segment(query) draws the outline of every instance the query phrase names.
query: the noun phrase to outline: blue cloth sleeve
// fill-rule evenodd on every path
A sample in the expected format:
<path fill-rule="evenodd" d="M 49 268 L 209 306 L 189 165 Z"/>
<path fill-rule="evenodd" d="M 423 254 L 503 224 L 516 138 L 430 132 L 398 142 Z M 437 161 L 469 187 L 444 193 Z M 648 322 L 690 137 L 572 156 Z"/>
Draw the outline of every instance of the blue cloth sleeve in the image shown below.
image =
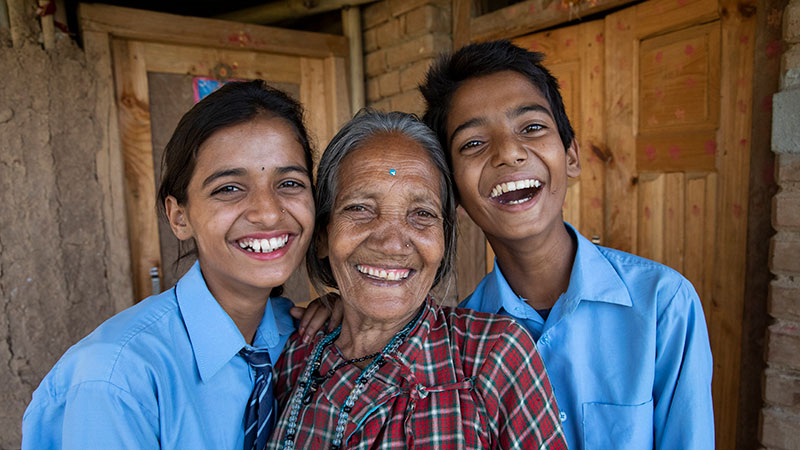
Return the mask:
<path fill-rule="evenodd" d="M 148 410 L 129 393 L 105 381 L 93 381 L 74 386 L 65 394 L 67 399 L 59 406 L 36 404 L 26 412 L 23 422 L 23 450 L 32 449 L 96 450 L 113 448 L 128 449 L 159 448 L 159 423 L 156 413 Z"/>
<path fill-rule="evenodd" d="M 682 279 L 676 292 L 659 313 L 656 335 L 656 361 L 653 391 L 654 404 L 654 436 L 656 449 L 714 449 L 714 425 L 711 389 L 712 371 L 712 359 L 706 323 L 699 297 L 688 280 Z"/>

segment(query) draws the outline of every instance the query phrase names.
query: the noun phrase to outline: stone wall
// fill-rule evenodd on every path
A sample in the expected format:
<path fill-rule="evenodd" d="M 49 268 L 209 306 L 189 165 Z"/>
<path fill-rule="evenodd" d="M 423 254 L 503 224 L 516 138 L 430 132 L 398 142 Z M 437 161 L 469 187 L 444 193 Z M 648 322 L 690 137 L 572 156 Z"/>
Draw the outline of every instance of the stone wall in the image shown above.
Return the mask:
<path fill-rule="evenodd" d="M 424 109 L 424 102 L 417 88 L 431 63 L 439 53 L 451 50 L 451 3 L 447 0 L 382 0 L 363 9 L 363 34 L 367 100 L 368 106 L 382 110 L 396 110 L 421 114 Z"/>
<path fill-rule="evenodd" d="M 770 255 L 770 268 L 774 276 L 770 286 L 769 313 L 774 320 L 767 333 L 766 361 L 768 366 L 764 375 L 764 406 L 761 419 L 761 444 L 770 449 L 800 449 L 800 441 L 797 437 L 797 432 L 800 428 L 800 0 L 791 0 L 785 10 L 783 17 L 783 56 L 781 64 L 780 90 L 773 98 L 772 148 L 776 155 L 776 179 L 779 189 L 772 202 L 772 220 L 776 233 L 771 242 Z"/>
<path fill-rule="evenodd" d="M 23 17 L 17 17 L 14 45 L 9 30 L 0 26 L 0 65 L 3 69 L 0 95 L 0 381 L 0 449 L 20 448 L 21 419 L 32 392 L 64 351 L 115 312 L 111 285 L 106 276 L 107 254 L 112 245 L 127 246 L 127 242 L 107 243 L 103 207 L 104 189 L 97 175 L 98 151 L 105 136 L 104 117 L 97 117 L 96 81 L 90 73 L 84 52 L 66 35 L 59 34 L 55 49 L 44 51 L 38 41 L 39 26 L 31 2 L 26 3 Z"/>

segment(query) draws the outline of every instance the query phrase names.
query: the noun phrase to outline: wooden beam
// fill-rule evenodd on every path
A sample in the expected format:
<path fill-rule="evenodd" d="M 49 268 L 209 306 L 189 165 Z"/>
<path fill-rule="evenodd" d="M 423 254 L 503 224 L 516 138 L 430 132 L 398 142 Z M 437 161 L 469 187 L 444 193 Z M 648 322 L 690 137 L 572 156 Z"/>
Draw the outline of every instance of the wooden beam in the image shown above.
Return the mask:
<path fill-rule="evenodd" d="M 321 58 L 332 56 L 348 56 L 348 43 L 346 37 L 333 35 L 238 23 L 233 23 L 221 20 L 191 17 L 97 4 L 85 4 L 81 3 L 78 12 L 83 31 L 96 31 L 108 33 L 114 37 L 143 41 L 222 48 L 243 49 L 298 56 Z"/>
<path fill-rule="evenodd" d="M 129 229 L 129 238 L 132 261 L 134 299 L 138 301 L 153 294 L 150 273 L 152 267 L 161 268 L 160 242 L 156 214 L 143 212 L 156 212 L 156 198 L 147 77 L 142 43 L 114 39 L 112 44 L 116 86 L 116 97 L 119 110 L 119 131 L 125 163 L 126 205 Z"/>
<path fill-rule="evenodd" d="M 232 21 L 259 24 L 269 24 L 289 19 L 295 19 L 354 6 L 371 3 L 377 0 L 286 0 L 275 2 L 271 2 L 219 15 L 217 18 Z"/>
<path fill-rule="evenodd" d="M 469 38 L 471 42 L 477 42 L 510 38 L 551 27 L 626 4 L 633 3 L 634 0 L 603 0 L 581 1 L 576 5 L 568 6 L 567 2 L 556 0 L 527 0 L 474 18 L 470 21 L 469 30 Z"/>
<path fill-rule="evenodd" d="M 357 6 L 353 6 L 342 9 L 342 18 L 344 34 L 347 38 L 349 42 L 349 70 L 351 111 L 356 112 L 363 108 L 365 104 L 364 69 L 361 19 L 360 8 Z"/>

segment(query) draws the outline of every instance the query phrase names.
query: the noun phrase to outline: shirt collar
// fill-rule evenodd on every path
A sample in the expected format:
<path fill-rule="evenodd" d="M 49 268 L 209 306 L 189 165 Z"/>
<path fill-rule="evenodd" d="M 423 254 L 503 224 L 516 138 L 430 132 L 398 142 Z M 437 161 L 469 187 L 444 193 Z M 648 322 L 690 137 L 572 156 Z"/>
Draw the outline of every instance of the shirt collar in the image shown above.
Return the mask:
<path fill-rule="evenodd" d="M 576 303 L 582 300 L 589 301 L 605 302 L 625 306 L 632 306 L 632 301 L 629 293 L 624 283 L 617 272 L 603 254 L 598 246 L 592 243 L 575 230 L 570 224 L 564 222 L 570 235 L 576 239 L 577 245 L 576 255 L 571 272 L 569 285 L 565 294 L 566 300 Z M 486 311 L 498 314 L 503 308 L 507 311 L 514 311 L 515 304 L 525 301 L 515 293 L 508 283 L 495 259 L 494 269 L 487 277 L 485 292 L 493 292 L 499 295 L 484 296 L 482 300 Z"/>
<path fill-rule="evenodd" d="M 565 222 L 568 232 L 577 240 L 577 251 L 570 278 L 569 286 L 566 293 L 566 297 L 581 300 L 602 302 L 632 307 L 632 300 L 624 282 L 598 246 L 594 244 L 580 234 L 569 224 Z"/>
<path fill-rule="evenodd" d="M 176 284 L 176 295 L 181 314 L 193 349 L 195 360 L 201 378 L 205 383 L 210 379 L 244 347 L 249 347 L 235 323 L 219 304 L 208 289 L 198 263 L 196 261 L 189 271 Z M 279 345 L 280 335 L 292 333 L 283 322 L 276 321 L 272 301 L 268 301 L 263 317 L 255 336 L 254 343 L 257 348 L 266 347 L 270 349 L 270 355 L 275 362 L 281 349 L 272 350 Z"/>

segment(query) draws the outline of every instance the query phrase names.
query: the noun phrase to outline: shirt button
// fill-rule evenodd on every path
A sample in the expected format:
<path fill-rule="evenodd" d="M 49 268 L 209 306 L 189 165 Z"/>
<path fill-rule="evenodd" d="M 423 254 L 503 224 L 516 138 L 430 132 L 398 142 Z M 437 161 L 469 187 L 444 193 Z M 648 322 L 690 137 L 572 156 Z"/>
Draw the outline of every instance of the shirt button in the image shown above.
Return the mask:
<path fill-rule="evenodd" d="M 565 412 L 561 411 L 559 415 L 559 418 L 562 423 L 567 421 L 567 415 Z"/>
<path fill-rule="evenodd" d="M 545 345 L 549 344 L 549 336 L 545 335 L 541 337 L 540 342 L 540 343 Z"/>

